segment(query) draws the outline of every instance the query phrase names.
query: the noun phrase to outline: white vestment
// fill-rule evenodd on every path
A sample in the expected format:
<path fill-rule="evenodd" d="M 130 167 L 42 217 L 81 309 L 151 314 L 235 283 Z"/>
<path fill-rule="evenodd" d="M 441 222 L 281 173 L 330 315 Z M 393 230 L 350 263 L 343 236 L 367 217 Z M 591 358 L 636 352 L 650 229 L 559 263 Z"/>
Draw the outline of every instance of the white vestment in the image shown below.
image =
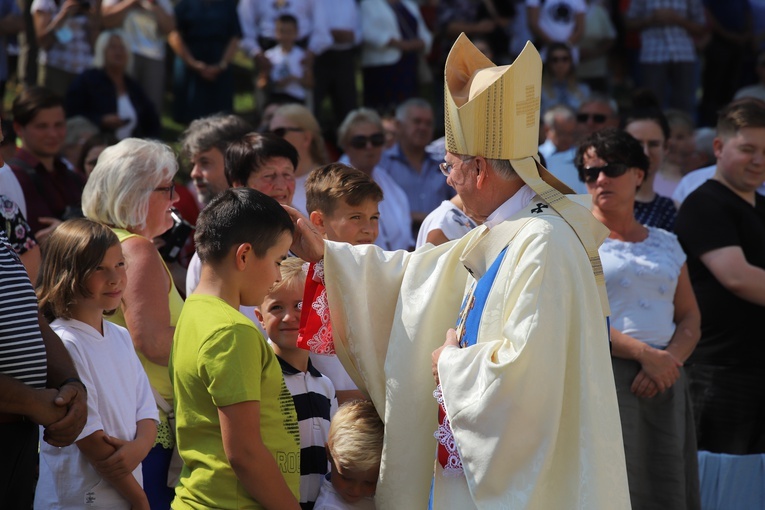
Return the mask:
<path fill-rule="evenodd" d="M 435 509 L 626 509 L 630 508 L 620 424 L 605 321 L 590 261 L 572 228 L 551 209 L 534 207 L 540 198 L 500 226 L 476 228 L 463 238 L 435 247 L 428 245 L 412 253 L 385 252 L 376 247 L 326 242 L 325 273 L 337 354 L 359 386 L 366 389 L 385 422 L 386 430 L 376 502 L 380 509 L 427 508 L 436 452 L 437 404 L 432 395 L 435 385 L 431 371 L 431 352 L 443 344 L 448 328 L 454 327 L 463 297 L 473 281 L 484 273 L 506 245 L 510 242 L 483 311 L 476 346 L 444 349 L 439 360 L 439 371 L 447 413 L 464 466 L 464 478 L 444 486 L 437 470 L 434 499 Z"/>

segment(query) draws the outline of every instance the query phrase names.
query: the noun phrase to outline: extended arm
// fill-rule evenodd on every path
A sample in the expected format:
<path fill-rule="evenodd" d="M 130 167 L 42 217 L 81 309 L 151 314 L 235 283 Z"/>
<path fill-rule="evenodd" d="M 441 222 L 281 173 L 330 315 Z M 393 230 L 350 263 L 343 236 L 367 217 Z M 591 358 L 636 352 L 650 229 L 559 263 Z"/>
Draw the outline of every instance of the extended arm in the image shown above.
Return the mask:
<path fill-rule="evenodd" d="M 266 509 L 273 510 L 287 509 L 300 510 L 299 503 L 290 490 L 273 456 L 263 443 L 260 432 L 260 401 L 247 401 L 218 408 L 224 451 L 237 477 L 249 494 Z"/>
<path fill-rule="evenodd" d="M 708 251 L 700 256 L 700 260 L 714 276 L 723 287 L 741 299 L 754 303 L 760 306 L 765 306 L 765 270 L 756 266 L 751 265 L 747 260 L 740 246 L 730 246 Z"/>

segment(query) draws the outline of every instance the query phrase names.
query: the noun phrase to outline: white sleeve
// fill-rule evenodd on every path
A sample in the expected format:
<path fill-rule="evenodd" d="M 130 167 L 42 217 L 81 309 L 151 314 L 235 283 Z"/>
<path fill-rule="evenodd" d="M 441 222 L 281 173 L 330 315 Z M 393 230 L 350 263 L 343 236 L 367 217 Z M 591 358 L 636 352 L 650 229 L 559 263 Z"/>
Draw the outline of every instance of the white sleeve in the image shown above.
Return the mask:
<path fill-rule="evenodd" d="M 239 44 L 240 47 L 250 58 L 262 51 L 257 41 L 257 22 L 255 10 L 255 3 L 259 0 L 240 0 L 237 6 L 237 13 L 239 18 L 239 22 L 242 33 L 242 38 Z"/>
<path fill-rule="evenodd" d="M 201 272 L 201 261 L 196 251 L 190 260 L 186 275 L 186 296 L 190 296 L 199 284 Z"/>
<path fill-rule="evenodd" d="M 76 334 L 69 330 L 66 326 L 60 325 L 54 327 L 52 323 L 52 328 L 61 339 L 73 361 L 79 377 L 87 391 L 87 418 L 85 426 L 75 441 L 83 439 L 98 431 L 105 429 L 98 411 L 99 391 L 93 380 L 86 354 L 80 351 L 79 347 L 76 340 Z"/>

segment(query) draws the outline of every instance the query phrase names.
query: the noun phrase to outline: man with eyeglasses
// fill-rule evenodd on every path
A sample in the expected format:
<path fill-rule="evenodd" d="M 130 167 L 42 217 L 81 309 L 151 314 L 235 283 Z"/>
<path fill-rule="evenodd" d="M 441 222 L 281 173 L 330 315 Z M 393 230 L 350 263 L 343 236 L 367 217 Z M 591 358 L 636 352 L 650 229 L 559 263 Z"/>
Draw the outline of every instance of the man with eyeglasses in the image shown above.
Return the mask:
<path fill-rule="evenodd" d="M 299 234 L 292 248 L 308 261 L 323 257 L 336 353 L 361 389 L 368 394 L 386 423 L 382 465 L 375 500 L 380 509 L 423 508 L 430 502 L 433 509 L 630 509 L 620 423 L 609 351 L 607 317 L 609 311 L 597 248 L 609 232 L 585 207 L 586 197 L 576 197 L 536 161 L 542 60 L 530 43 L 511 66 L 496 67 L 462 34 L 447 57 L 445 80 L 446 159 L 441 169 L 471 215 L 484 223 L 460 239 L 437 246 L 427 245 L 411 253 L 323 242 L 302 220 L 297 220 Z"/>
<path fill-rule="evenodd" d="M 386 250 L 409 249 L 414 245 L 412 234 L 409 200 L 401 186 L 379 165 L 385 142 L 385 135 L 381 118 L 374 110 L 367 108 L 360 108 L 350 111 L 338 129 L 338 139 L 340 146 L 345 152 L 340 161 L 366 173 L 379 185 L 383 192 L 383 199 L 378 205 L 380 214 L 379 231 L 375 244 Z"/>
<path fill-rule="evenodd" d="M 12 110 L 15 130 L 22 142 L 14 158 L 8 161 L 23 191 L 27 209 L 27 219 L 38 241 L 44 240 L 62 220 L 72 217 L 82 216 L 80 205 L 81 196 L 84 185 L 84 178 L 70 170 L 60 155 L 66 135 L 66 125 L 63 99 L 46 88 L 40 87 L 31 87 L 21 92 L 14 100 Z"/>
<path fill-rule="evenodd" d="M 618 106 L 615 100 L 605 95 L 594 93 L 578 107 L 576 118 L 578 130 L 577 135 L 578 140 L 584 140 L 596 132 L 606 128 L 618 128 L 619 124 L 619 117 Z"/>
<path fill-rule="evenodd" d="M 455 194 L 445 182 L 438 169 L 439 162 L 427 152 L 426 148 L 433 138 L 433 130 L 434 116 L 432 108 L 428 102 L 419 98 L 413 98 L 404 102 L 396 108 L 397 140 L 395 145 L 384 152 L 379 166 L 390 174 L 407 194 L 411 211 L 413 236 L 415 238 L 420 225 L 429 212 L 438 207 L 442 201 L 450 199 Z"/>

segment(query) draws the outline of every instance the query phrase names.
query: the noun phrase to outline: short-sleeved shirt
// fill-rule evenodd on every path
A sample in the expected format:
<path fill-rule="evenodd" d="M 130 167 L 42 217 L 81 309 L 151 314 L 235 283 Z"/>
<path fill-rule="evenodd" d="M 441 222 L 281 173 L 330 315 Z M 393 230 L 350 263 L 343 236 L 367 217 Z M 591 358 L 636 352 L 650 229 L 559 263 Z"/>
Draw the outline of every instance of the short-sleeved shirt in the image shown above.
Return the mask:
<path fill-rule="evenodd" d="M 648 27 L 641 31 L 641 42 L 640 63 L 692 62 L 696 60 L 695 46 L 691 35 L 683 28 L 677 25 L 669 26 L 654 26 Z M 705 24 L 703 6 L 700 0 L 632 0 L 625 17 L 629 19 L 644 19 L 650 16 L 656 9 L 671 9 L 676 11 L 682 16 L 696 23 Z"/>
<path fill-rule="evenodd" d="M 586 13 L 587 6 L 584 0 L 526 0 L 526 7 L 539 7 L 539 28 L 553 40 L 565 42 L 569 39 L 575 28 L 577 15 Z"/>
<path fill-rule="evenodd" d="M 87 389 L 87 421 L 77 440 L 83 439 L 101 430 L 107 435 L 128 441 L 135 438 L 138 422 L 142 420 L 158 420 L 157 408 L 145 373 L 134 351 L 133 343 L 127 330 L 106 321 L 102 321 L 103 335 L 91 326 L 80 321 L 57 319 L 50 326 L 60 338 L 72 358 L 78 374 Z M 35 497 L 35 508 L 70 508 L 85 507 L 119 509 L 129 510 L 130 505 L 111 483 L 101 476 L 78 447 L 59 448 L 42 441 L 40 448 L 40 478 Z M 140 465 L 131 474 L 143 485 L 142 471 Z M 86 497 L 91 505 L 84 505 Z"/>
<path fill-rule="evenodd" d="M 71 73 L 80 73 L 92 65 L 93 53 L 89 38 L 87 16 L 82 14 L 66 17 L 65 23 L 53 33 L 55 40 L 52 46 L 47 49 L 39 48 L 38 59 L 40 64 Z M 55 17 L 59 12 L 64 2 L 59 3 L 54 0 L 33 0 L 31 7 L 31 12 L 41 11 L 50 14 L 51 18 Z"/>
<path fill-rule="evenodd" d="M 39 326 L 37 297 L 27 274 L 16 253 L 7 238 L 4 231 L 0 228 L 0 373 L 14 378 L 34 388 L 44 388 L 47 380 L 47 361 L 46 352 Z"/>
<path fill-rule="evenodd" d="M 153 13 L 143 8 L 134 7 L 127 11 L 122 27 L 128 39 L 130 48 L 133 53 L 155 60 L 160 60 L 164 58 L 165 52 L 166 38 L 159 30 L 156 17 Z M 169 15 L 173 15 L 173 4 L 168 0 L 156 0 L 157 5 Z M 115 5 L 124 0 L 104 0 L 103 7 Z"/>
<path fill-rule="evenodd" d="M 604 272 L 611 311 L 611 325 L 617 330 L 657 348 L 665 348 L 675 332 L 674 313 L 674 297 L 679 276 L 686 257 L 675 235 L 660 228 L 648 227 L 648 237 L 640 243 L 626 242 L 607 238 L 599 250 Z"/>
<path fill-rule="evenodd" d="M 765 308 L 737 297 L 722 285 L 699 259 L 704 254 L 717 249 L 737 246 L 741 248 L 749 264 L 765 270 L 765 198 L 756 193 L 754 207 L 717 180 L 708 180 L 687 197 L 681 206 L 677 217 L 675 229 L 680 242 L 688 256 L 688 269 L 702 317 L 702 336 L 688 363 L 717 365 L 760 367 L 765 368 L 765 345 L 762 341 L 762 318 L 765 314 Z"/>
<path fill-rule="evenodd" d="M 0 227 L 5 233 L 8 240 L 11 244 L 16 253 L 20 255 L 33 248 L 37 243 L 29 225 L 23 216 L 17 204 L 4 195 L 0 195 L 0 219 L 2 223 Z"/>
<path fill-rule="evenodd" d="M 446 184 L 446 179 L 439 169 L 439 162 L 427 153 L 424 159 L 421 170 L 417 171 L 410 166 L 399 145 L 397 144 L 384 152 L 378 167 L 385 171 L 397 182 L 407 195 L 411 212 L 428 213 L 437 208 L 443 200 L 447 200 L 454 196 L 454 190 Z"/>
<path fill-rule="evenodd" d="M 209 295 L 193 294 L 186 302 L 176 327 L 170 365 L 175 400 L 177 445 L 185 464 L 173 504 L 174 509 L 207 507 L 220 508 L 261 508 L 246 491 L 234 473 L 223 448 L 218 408 L 249 401 L 260 401 L 260 434 L 262 441 L 273 456 L 293 494 L 299 498 L 300 464 L 300 441 L 297 417 L 292 397 L 285 384 L 277 357 L 252 322 L 221 299 Z"/>

